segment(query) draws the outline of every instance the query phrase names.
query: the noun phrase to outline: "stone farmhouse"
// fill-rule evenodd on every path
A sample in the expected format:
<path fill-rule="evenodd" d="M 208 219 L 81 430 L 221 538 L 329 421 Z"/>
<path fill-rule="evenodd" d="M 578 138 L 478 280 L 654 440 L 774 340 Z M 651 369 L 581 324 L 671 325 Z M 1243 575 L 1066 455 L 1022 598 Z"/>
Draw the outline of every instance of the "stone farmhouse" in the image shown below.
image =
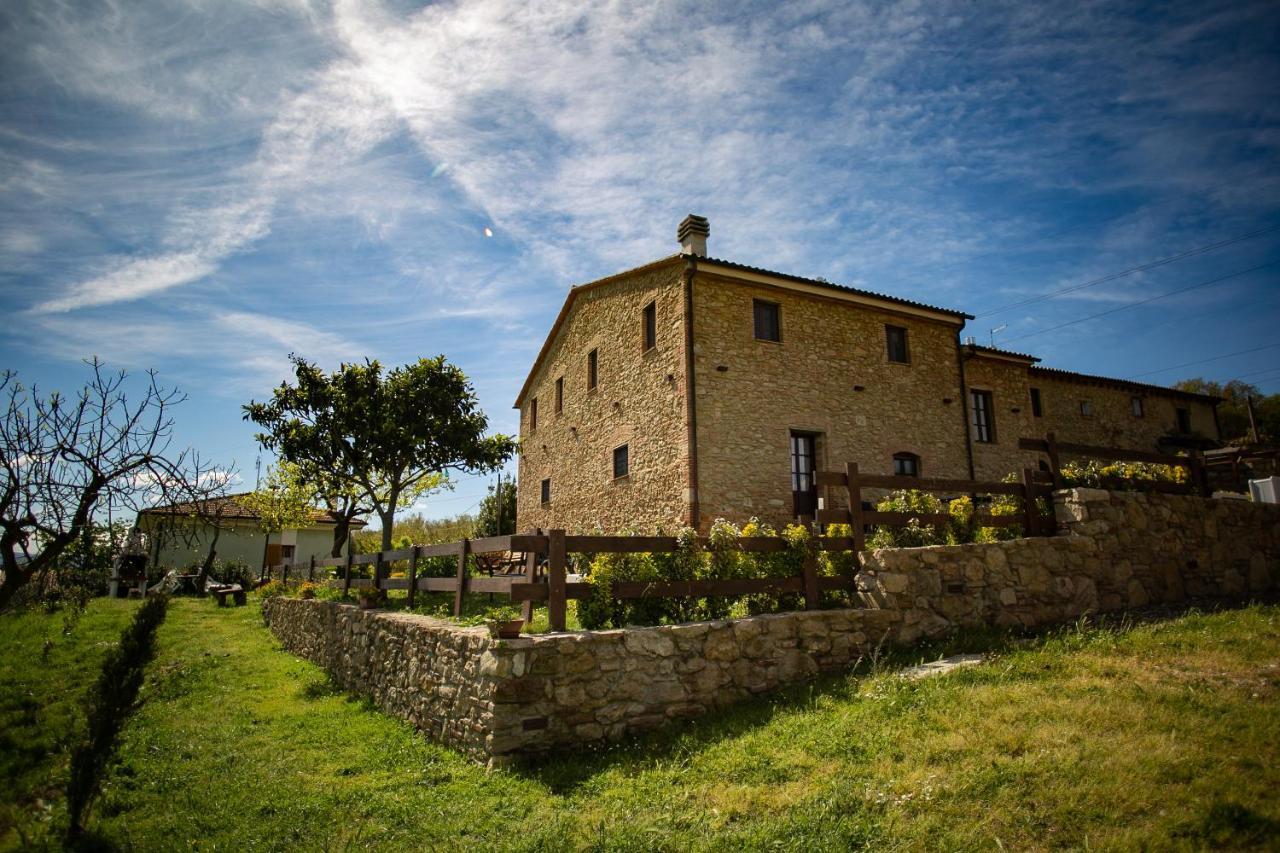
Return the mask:
<path fill-rule="evenodd" d="M 571 289 L 514 404 L 521 411 L 518 510 L 520 529 L 561 527 L 573 531 L 670 530 L 684 523 L 703 530 L 718 516 L 742 523 L 753 515 L 776 525 L 814 514 L 817 496 L 813 473 L 856 462 L 864 472 L 962 479 L 995 479 L 1045 462 L 1038 453 L 1019 450 L 1018 439 L 1055 433 L 1059 441 L 1140 450 L 1206 446 L 1219 438 L 1215 398 L 1156 386 L 1041 367 L 1036 357 L 977 345 L 961 334 L 971 315 L 906 299 L 707 257 L 708 220 L 691 214 L 679 226 L 680 253 Z"/>

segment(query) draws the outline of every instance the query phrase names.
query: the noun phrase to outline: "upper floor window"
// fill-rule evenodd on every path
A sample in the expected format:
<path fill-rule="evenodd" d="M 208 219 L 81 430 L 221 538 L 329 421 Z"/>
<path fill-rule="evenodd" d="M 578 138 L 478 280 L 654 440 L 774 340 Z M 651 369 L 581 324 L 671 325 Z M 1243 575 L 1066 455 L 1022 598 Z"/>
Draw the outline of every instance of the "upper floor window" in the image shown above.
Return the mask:
<path fill-rule="evenodd" d="M 891 325 L 885 325 L 888 358 L 889 362 L 909 363 L 908 332 L 907 328 Z"/>
<path fill-rule="evenodd" d="M 1093 405 L 1091 400 L 1082 400 L 1080 403 L 1080 414 L 1084 417 L 1092 417 L 1094 413 Z"/>
<path fill-rule="evenodd" d="M 628 476 L 629 472 L 629 450 L 628 445 L 624 444 L 614 449 L 613 454 L 613 477 L 616 479 Z"/>
<path fill-rule="evenodd" d="M 538 397 L 533 397 L 530 403 L 529 425 L 531 431 L 537 430 L 538 412 Z"/>
<path fill-rule="evenodd" d="M 1031 406 L 1033 416 L 1038 417 L 1042 417 L 1042 405 L 1040 389 L 1034 387 L 1029 389 L 1030 393 Z"/>
<path fill-rule="evenodd" d="M 1137 396 L 1131 397 L 1131 408 L 1133 416 L 1140 418 L 1144 416 L 1144 408 L 1143 399 Z"/>
<path fill-rule="evenodd" d="M 648 351 L 656 346 L 656 302 L 651 302 L 644 307 L 642 314 L 642 351 Z"/>
<path fill-rule="evenodd" d="M 757 340 L 780 342 L 781 338 L 780 325 L 780 304 L 755 299 L 753 303 L 754 321 L 754 335 Z"/>
<path fill-rule="evenodd" d="M 551 498 L 551 482 L 550 478 L 545 478 L 541 480 L 540 487 L 540 501 L 543 505 L 549 503 Z"/>
<path fill-rule="evenodd" d="M 994 411 L 991 391 L 971 390 L 971 414 L 975 440 L 981 443 L 993 443 L 995 439 Z"/>
<path fill-rule="evenodd" d="M 588 391 L 592 391 L 596 389 L 598 382 L 598 349 L 593 349 L 588 353 L 587 360 L 587 387 Z"/>
<path fill-rule="evenodd" d="M 1177 427 L 1178 432 L 1183 433 L 1191 433 L 1191 422 L 1190 413 L 1187 408 L 1179 407 L 1176 409 Z"/>
<path fill-rule="evenodd" d="M 563 409 L 563 399 L 564 377 L 558 377 L 555 384 L 555 391 L 554 406 L 556 415 L 562 413 Z"/>
<path fill-rule="evenodd" d="M 904 452 L 893 455 L 893 475 L 914 477 L 918 477 L 920 468 L 920 460 L 918 456 L 911 453 Z"/>

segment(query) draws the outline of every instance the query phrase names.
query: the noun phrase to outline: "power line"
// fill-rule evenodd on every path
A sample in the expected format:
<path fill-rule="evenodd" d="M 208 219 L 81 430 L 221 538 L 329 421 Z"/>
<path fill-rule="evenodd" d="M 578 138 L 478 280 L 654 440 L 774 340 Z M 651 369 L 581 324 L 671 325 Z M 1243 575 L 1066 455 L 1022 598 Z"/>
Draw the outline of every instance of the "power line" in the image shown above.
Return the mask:
<path fill-rule="evenodd" d="M 975 319 L 979 319 L 1016 308 L 1048 300 L 1058 296 L 1092 287 L 1140 272 L 1156 268 L 1274 232 L 1280 231 L 1280 226 L 1272 226 L 1192 249 L 1095 279 L 1009 304 L 978 314 Z"/>
<path fill-rule="evenodd" d="M 1280 343 L 1271 344 L 1221 355 L 1186 363 L 1180 364 L 1132 375 L 1125 378 L 1133 379 L 1171 370 L 1212 362 L 1232 357 L 1280 347 Z"/>
<path fill-rule="evenodd" d="M 1125 310 L 1154 302 L 1164 298 L 1215 284 L 1269 267 L 1276 265 L 1279 261 L 1274 261 L 1191 285 L 1100 312 L 1043 329 L 1027 333 L 1004 341 L 1005 344 L 1046 333 L 1095 319 Z"/>

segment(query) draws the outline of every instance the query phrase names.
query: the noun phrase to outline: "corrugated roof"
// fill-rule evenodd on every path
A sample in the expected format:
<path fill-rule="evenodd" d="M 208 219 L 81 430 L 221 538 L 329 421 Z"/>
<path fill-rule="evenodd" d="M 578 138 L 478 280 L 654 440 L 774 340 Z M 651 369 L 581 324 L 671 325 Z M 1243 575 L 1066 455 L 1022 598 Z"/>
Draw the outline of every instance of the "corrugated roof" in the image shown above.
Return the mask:
<path fill-rule="evenodd" d="M 199 515 L 214 516 L 225 519 L 240 519 L 257 520 L 261 515 L 243 504 L 240 499 L 252 493 L 247 492 L 201 501 L 181 502 L 143 509 L 140 514 L 165 515 Z M 313 507 L 311 511 L 311 522 L 316 525 L 335 524 L 337 520 L 331 511 Z M 356 518 L 351 521 L 351 527 L 363 527 L 367 523 L 362 519 Z"/>
<path fill-rule="evenodd" d="M 900 297 L 837 284 L 821 279 L 808 278 L 717 258 L 704 258 L 700 257 L 696 259 L 700 266 L 705 263 L 711 263 L 732 269 L 779 278 L 837 291 L 876 299 L 920 309 L 929 310 L 963 319 L 974 319 L 974 315 L 957 310 L 939 307 Z"/>
<path fill-rule="evenodd" d="M 1028 375 L 1041 375 L 1051 378 L 1062 378 L 1150 393 L 1153 392 L 1216 403 L 1222 401 L 1220 397 L 1184 391 L 1164 386 L 1159 386 L 1108 377 L 1078 373 L 1061 369 L 1039 366 L 1032 366 L 1028 368 Z"/>

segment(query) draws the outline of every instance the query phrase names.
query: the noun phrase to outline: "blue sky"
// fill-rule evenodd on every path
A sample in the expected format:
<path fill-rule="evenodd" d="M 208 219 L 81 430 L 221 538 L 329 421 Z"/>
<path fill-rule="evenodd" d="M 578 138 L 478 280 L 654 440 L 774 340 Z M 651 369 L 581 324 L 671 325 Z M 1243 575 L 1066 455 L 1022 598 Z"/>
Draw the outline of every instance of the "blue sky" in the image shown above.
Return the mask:
<path fill-rule="evenodd" d="M 1032 353 L 1052 366 L 1167 384 L 1187 376 L 1246 379 L 1280 392 L 1280 17 L 1275 3 L 819 3 L 385 3 L 207 0 L 165 3 L 17 1 L 0 9 L 0 364 L 47 388 L 78 386 L 90 354 L 132 371 L 151 367 L 190 395 L 178 412 L 178 440 L 238 467 L 251 484 L 257 449 L 238 407 L 284 379 L 292 350 L 328 366 L 369 356 L 391 365 L 442 352 L 468 372 L 496 430 L 517 431 L 512 400 L 569 286 L 675 252 L 675 225 L 689 211 L 711 219 L 710 254 L 978 313 L 967 334 Z M 996 312 L 1015 302 L 1248 234 L 1245 239 L 1051 299 Z M 484 481 L 464 480 L 423 507 L 432 516 L 474 509 Z M 1146 304 L 1066 327 L 1062 324 L 1145 299 Z"/>

